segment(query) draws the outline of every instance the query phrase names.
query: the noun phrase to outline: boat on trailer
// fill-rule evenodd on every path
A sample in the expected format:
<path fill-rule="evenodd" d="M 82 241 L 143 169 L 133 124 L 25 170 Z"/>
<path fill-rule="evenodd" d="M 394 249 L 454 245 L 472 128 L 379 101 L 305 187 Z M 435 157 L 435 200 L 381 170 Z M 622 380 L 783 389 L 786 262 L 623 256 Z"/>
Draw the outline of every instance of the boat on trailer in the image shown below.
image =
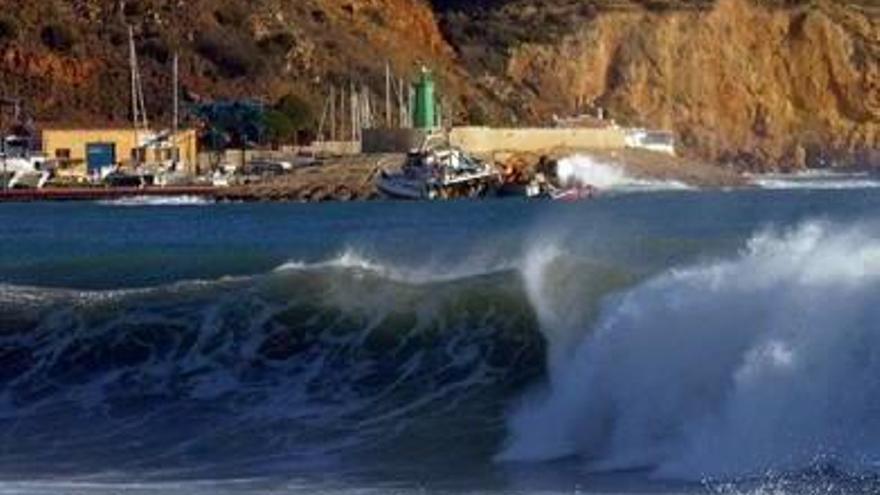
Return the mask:
<path fill-rule="evenodd" d="M 425 200 L 480 197 L 488 195 L 497 189 L 500 183 L 500 175 L 493 167 L 459 149 L 444 143 L 436 144 L 429 138 L 420 148 L 409 153 L 404 164 L 398 172 L 381 171 L 376 184 L 378 189 L 388 197 L 402 199 Z"/>

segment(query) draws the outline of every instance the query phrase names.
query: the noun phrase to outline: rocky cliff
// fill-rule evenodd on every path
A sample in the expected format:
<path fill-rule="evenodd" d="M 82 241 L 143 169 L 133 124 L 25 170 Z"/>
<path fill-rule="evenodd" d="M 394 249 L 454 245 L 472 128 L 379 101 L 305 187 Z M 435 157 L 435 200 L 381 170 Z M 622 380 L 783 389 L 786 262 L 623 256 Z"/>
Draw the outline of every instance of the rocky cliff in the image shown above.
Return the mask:
<path fill-rule="evenodd" d="M 843 2 L 818 2 L 787 8 L 761 6 L 744 0 L 720 0 L 712 4 L 696 5 L 689 9 L 625 9 L 601 13 L 586 11 L 581 22 L 567 33 L 510 47 L 501 80 L 512 86 L 512 94 L 531 93 L 527 106 L 529 114 L 539 119 L 551 113 L 569 114 L 574 108 L 603 107 L 614 117 L 630 125 L 655 126 L 674 130 L 690 153 L 749 166 L 799 167 L 829 163 L 880 145 L 880 17 L 875 6 Z M 566 17 L 577 16 L 574 5 Z"/>
<path fill-rule="evenodd" d="M 22 97 L 41 123 L 121 123 L 129 119 L 129 68 L 128 25 L 133 27 L 146 89 L 148 111 L 157 118 L 166 120 L 170 110 L 172 53 L 180 53 L 182 81 L 189 101 L 250 97 L 271 101 L 291 92 L 308 98 L 319 113 L 332 83 L 340 88 L 354 82 L 384 90 L 385 61 L 389 60 L 396 74 L 412 73 L 421 61 L 437 69 L 443 83 L 458 95 L 467 76 L 455 59 L 455 54 L 442 35 L 432 7 L 420 0 L 252 0 L 48 0 L 23 4 L 18 0 L 0 0 L 0 37 L 0 95 Z"/>
<path fill-rule="evenodd" d="M 384 65 L 389 59 L 395 73 L 412 75 L 420 62 L 435 68 L 448 105 L 458 122 L 518 124 L 550 122 L 553 117 L 600 109 L 622 124 L 665 128 L 677 132 L 686 154 L 747 167 L 799 167 L 873 156 L 865 151 L 880 148 L 880 7 L 875 0 L 493 0 L 479 2 L 407 0 L 49 0 L 22 5 L 18 0 L 0 0 L 0 81 L 0 95 L 23 96 L 41 123 L 122 123 L 128 119 L 127 27 L 132 24 L 141 56 L 149 108 L 155 119 L 166 120 L 170 104 L 170 55 L 181 53 L 183 82 L 188 102 L 211 98 L 254 96 L 270 101 L 291 92 L 308 98 L 320 115 L 330 84 L 347 85 L 353 80 L 371 87 L 377 96 L 384 92 Z"/>

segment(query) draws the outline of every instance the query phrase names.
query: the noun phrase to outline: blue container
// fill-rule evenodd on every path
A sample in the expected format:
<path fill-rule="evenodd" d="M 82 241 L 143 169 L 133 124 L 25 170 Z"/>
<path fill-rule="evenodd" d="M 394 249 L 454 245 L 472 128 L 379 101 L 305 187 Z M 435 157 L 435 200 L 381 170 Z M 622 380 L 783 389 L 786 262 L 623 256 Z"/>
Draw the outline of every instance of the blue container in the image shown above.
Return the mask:
<path fill-rule="evenodd" d="M 116 165 L 116 153 L 115 144 L 109 143 L 89 143 L 86 145 L 87 167 L 89 173 L 99 171 L 103 168 Z"/>

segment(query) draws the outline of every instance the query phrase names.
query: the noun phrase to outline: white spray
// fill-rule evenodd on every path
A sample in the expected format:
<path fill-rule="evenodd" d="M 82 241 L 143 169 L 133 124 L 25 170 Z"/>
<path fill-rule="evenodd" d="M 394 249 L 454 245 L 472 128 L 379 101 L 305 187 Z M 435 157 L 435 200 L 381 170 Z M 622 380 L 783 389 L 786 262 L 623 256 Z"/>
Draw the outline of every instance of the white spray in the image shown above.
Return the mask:
<path fill-rule="evenodd" d="M 688 189 L 687 185 L 674 181 L 651 180 L 634 177 L 628 174 L 623 167 L 617 164 L 605 162 L 585 155 L 576 155 L 559 161 L 557 171 L 559 178 L 563 183 L 570 184 L 590 185 L 601 190 L 645 190 L 649 191 L 664 190 L 677 190 Z"/>
<path fill-rule="evenodd" d="M 698 480 L 706 476 L 752 476 L 774 471 L 799 470 L 825 461 L 858 472 L 875 469 L 880 458 L 880 249 L 877 230 L 862 226 L 843 231 L 824 224 L 810 224 L 786 235 L 767 233 L 755 236 L 739 258 L 667 273 L 607 302 L 593 333 L 583 341 L 570 358 L 557 353 L 547 393 L 525 399 L 510 421 L 511 437 L 499 460 L 516 461 L 544 460 L 579 454 L 594 470 L 651 469 L 659 476 Z"/>

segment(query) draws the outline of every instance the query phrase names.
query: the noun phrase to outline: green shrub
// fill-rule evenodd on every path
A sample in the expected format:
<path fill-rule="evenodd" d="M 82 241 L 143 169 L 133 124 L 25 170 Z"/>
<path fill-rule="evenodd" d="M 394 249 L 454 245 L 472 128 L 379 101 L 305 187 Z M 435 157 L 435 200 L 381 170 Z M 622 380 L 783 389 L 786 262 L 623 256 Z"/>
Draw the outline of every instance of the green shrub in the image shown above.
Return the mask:
<path fill-rule="evenodd" d="M 294 140 L 297 132 L 295 125 L 291 121 L 285 114 L 277 110 L 269 110 L 264 115 L 264 122 L 266 137 L 271 143 L 276 144 L 287 143 Z"/>
<path fill-rule="evenodd" d="M 276 106 L 276 110 L 286 116 L 297 130 L 302 130 L 314 126 L 315 116 L 311 104 L 298 96 L 293 94 L 288 94 L 279 101 Z"/>
<path fill-rule="evenodd" d="M 204 31 L 199 34 L 196 43 L 196 49 L 199 54 L 213 63 L 226 77 L 244 77 L 258 73 L 262 67 L 262 56 L 256 44 L 251 39 L 222 30 Z"/>
<path fill-rule="evenodd" d="M 214 12 L 214 16 L 217 22 L 223 26 L 239 28 L 244 26 L 249 16 L 249 12 L 246 6 L 237 0 L 230 0 L 220 5 Z"/>
<path fill-rule="evenodd" d="M 372 24 L 379 27 L 386 27 L 387 23 L 382 11 L 376 8 L 371 8 L 366 10 L 365 14 Z"/>
<path fill-rule="evenodd" d="M 57 52 L 67 53 L 73 50 L 78 41 L 77 35 L 71 28 L 64 24 L 54 23 L 46 26 L 42 29 L 40 37 L 43 44 L 48 48 Z"/>
<path fill-rule="evenodd" d="M 140 46 L 139 50 L 143 55 L 156 61 L 162 64 L 167 64 L 171 57 L 171 50 L 163 39 L 159 38 L 152 38 L 147 40 Z"/>
<path fill-rule="evenodd" d="M 140 1 L 136 1 L 134 2 L 128 2 L 124 4 L 123 9 L 123 15 L 130 18 L 143 16 L 145 14 L 146 10 L 144 3 Z"/>
<path fill-rule="evenodd" d="M 271 56 L 283 56 L 288 54 L 296 45 L 296 39 L 291 33 L 285 32 L 280 32 L 262 39 L 258 44 L 260 49 L 265 53 Z"/>
<path fill-rule="evenodd" d="M 0 45 L 8 43 L 17 39 L 19 34 L 17 24 L 11 18 L 3 16 L 5 17 L 0 17 Z"/>

